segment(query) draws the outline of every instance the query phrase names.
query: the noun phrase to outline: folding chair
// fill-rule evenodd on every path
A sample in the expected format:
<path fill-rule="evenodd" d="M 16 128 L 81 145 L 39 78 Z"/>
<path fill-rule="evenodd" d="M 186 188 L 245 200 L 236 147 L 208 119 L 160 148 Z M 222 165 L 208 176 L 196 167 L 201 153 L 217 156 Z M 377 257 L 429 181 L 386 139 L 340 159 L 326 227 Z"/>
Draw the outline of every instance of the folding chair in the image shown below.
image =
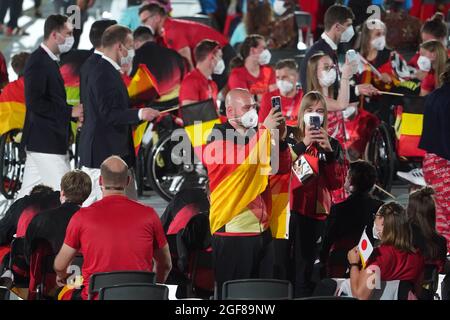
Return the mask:
<path fill-rule="evenodd" d="M 156 284 L 156 274 L 152 272 L 138 271 L 118 271 L 116 272 L 112 272 L 98 273 L 91 275 L 89 283 L 88 300 L 91 300 L 94 294 L 99 292 L 101 288 L 115 286 L 115 285 L 132 284 L 140 283 L 141 284 Z"/>
<path fill-rule="evenodd" d="M 163 285 L 149 284 L 127 284 L 123 285 L 119 285 L 110 287 L 105 287 L 100 289 L 99 294 L 99 300 L 168 300 L 169 291 L 168 287 Z"/>
<path fill-rule="evenodd" d="M 247 279 L 243 280 L 235 280 L 224 282 L 222 289 L 222 299 L 225 300 L 287 300 L 293 298 L 293 291 L 291 283 L 289 281 L 272 279 Z"/>

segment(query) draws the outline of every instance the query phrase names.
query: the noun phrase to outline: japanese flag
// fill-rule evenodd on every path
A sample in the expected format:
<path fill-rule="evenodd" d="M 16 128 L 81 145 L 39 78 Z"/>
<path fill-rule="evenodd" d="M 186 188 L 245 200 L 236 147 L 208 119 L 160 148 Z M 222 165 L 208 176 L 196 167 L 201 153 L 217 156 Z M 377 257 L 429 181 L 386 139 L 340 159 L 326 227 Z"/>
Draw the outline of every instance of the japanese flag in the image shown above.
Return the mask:
<path fill-rule="evenodd" d="M 366 229 L 364 229 L 362 236 L 358 245 L 358 249 L 363 267 L 364 269 L 366 266 L 367 260 L 369 259 L 373 251 L 373 246 L 366 233 Z"/>

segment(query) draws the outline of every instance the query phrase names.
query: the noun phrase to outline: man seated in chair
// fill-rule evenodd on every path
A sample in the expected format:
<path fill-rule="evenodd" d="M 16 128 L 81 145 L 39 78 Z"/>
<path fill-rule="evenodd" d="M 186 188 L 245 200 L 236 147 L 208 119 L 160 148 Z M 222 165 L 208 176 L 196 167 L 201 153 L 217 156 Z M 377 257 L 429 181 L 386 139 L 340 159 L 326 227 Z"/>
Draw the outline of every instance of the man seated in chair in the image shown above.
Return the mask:
<path fill-rule="evenodd" d="M 125 190 L 130 181 L 127 164 L 119 156 L 112 156 L 105 160 L 101 166 L 101 176 L 99 180 L 103 195 L 103 199 L 86 208 L 79 210 L 72 218 L 66 231 L 66 237 L 63 245 L 55 260 L 54 268 L 57 274 L 57 280 L 60 285 L 64 285 L 69 275 L 66 270 L 78 251 L 83 255 L 84 261 L 82 269 L 83 285 L 80 289 L 76 289 L 60 295 L 63 299 L 81 299 L 86 300 L 88 296 L 88 288 L 91 275 L 102 272 L 125 271 L 129 270 L 155 272 L 157 283 L 164 283 L 171 269 L 171 261 L 169 249 L 162 225 L 158 216 L 152 208 L 129 199 L 125 194 Z"/>

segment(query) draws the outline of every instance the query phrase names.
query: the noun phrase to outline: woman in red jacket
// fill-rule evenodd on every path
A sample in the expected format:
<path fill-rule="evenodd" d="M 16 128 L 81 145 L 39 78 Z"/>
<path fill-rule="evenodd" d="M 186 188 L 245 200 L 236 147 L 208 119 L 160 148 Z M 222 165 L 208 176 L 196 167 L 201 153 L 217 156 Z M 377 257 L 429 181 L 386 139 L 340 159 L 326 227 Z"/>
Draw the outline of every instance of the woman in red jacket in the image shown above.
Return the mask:
<path fill-rule="evenodd" d="M 300 171 L 294 169 L 296 173 L 291 184 L 291 194 L 290 198 L 291 212 L 291 238 L 294 246 L 295 266 L 295 291 L 296 297 L 310 296 L 314 288 L 311 279 L 314 263 L 318 254 L 318 248 L 317 244 L 323 233 L 325 222 L 330 211 L 331 203 L 331 191 L 343 187 L 343 162 L 344 156 L 342 148 L 337 140 L 330 137 L 327 133 L 327 109 L 326 102 L 322 94 L 317 91 L 311 91 L 303 97 L 298 117 L 299 121 L 297 130 L 290 137 L 289 142 L 293 152 L 294 168 L 299 168 L 299 162 L 307 161 L 315 173 L 311 174 L 296 174 Z M 311 126 L 312 121 L 316 120 L 320 119 L 320 127 Z"/>

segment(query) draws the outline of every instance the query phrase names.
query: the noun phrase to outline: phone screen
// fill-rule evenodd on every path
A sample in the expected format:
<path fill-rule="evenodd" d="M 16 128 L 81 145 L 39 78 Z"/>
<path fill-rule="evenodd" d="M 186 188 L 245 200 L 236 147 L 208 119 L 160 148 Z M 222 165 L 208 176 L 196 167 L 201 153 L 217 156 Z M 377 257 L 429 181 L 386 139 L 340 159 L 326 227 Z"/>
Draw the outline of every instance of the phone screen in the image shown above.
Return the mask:
<path fill-rule="evenodd" d="M 320 117 L 316 116 L 311 116 L 310 119 L 310 126 L 316 130 L 319 130 L 321 126 L 321 124 Z"/>
<path fill-rule="evenodd" d="M 272 108 L 273 108 L 279 112 L 281 111 L 281 97 L 279 96 L 274 96 L 276 97 L 272 97 Z"/>

